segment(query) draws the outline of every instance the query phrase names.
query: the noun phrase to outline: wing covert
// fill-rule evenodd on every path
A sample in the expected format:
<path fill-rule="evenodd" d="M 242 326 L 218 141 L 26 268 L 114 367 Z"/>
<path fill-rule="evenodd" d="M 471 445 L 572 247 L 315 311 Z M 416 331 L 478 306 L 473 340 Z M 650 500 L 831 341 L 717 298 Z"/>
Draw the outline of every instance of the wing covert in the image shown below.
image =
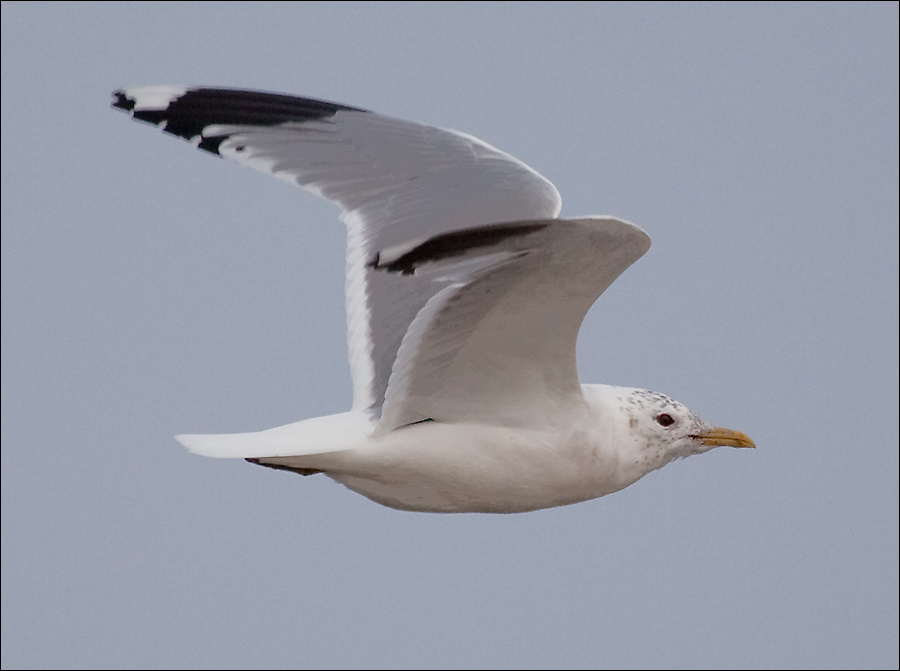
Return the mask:
<path fill-rule="evenodd" d="M 391 378 L 377 432 L 383 433 L 422 420 L 483 422 L 513 426 L 544 425 L 563 415 L 582 399 L 576 364 L 576 339 L 586 311 L 617 277 L 648 250 L 651 240 L 639 227 L 612 217 L 594 217 L 575 220 L 552 220 L 540 222 L 511 222 L 505 226 L 520 232 L 474 251 L 475 258 L 485 259 L 481 267 L 456 276 L 456 280 L 434 295 L 415 319 L 400 348 Z"/>

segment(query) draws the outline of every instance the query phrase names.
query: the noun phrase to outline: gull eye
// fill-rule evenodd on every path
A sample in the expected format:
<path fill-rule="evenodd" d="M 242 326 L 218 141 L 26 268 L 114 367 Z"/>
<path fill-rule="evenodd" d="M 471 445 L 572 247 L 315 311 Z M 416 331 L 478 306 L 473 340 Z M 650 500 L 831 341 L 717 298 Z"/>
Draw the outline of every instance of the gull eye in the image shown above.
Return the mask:
<path fill-rule="evenodd" d="M 662 426 L 667 427 L 671 425 L 675 422 L 671 415 L 664 413 L 656 416 L 656 421 Z"/>

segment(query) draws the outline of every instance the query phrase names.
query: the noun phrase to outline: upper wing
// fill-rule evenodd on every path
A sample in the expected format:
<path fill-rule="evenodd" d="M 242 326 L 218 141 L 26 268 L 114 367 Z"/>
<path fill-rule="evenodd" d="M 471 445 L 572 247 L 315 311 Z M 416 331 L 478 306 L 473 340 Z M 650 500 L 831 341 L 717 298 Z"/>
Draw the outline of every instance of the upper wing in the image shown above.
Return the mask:
<path fill-rule="evenodd" d="M 379 271 L 401 275 L 411 272 L 441 276 L 448 282 L 419 313 L 402 343 L 389 384 L 378 433 L 423 420 L 488 422 L 508 426 L 546 425 L 571 414 L 571 406 L 582 399 L 575 358 L 577 334 L 586 312 L 603 291 L 651 246 L 649 238 L 639 227 L 612 217 L 594 217 L 577 220 L 552 220 L 517 222 L 456 233 L 432 239 L 387 264 L 376 266 Z M 452 270 L 481 261 L 480 269 Z"/>
<path fill-rule="evenodd" d="M 305 98 L 241 90 L 167 87 L 147 87 L 115 92 L 113 106 L 130 112 L 136 119 L 160 125 L 164 131 L 192 141 L 200 148 L 301 186 L 341 206 L 348 229 L 347 272 L 347 301 L 350 355 L 354 387 L 354 410 L 380 410 L 401 341 L 417 313 L 447 284 L 424 278 L 406 278 L 376 269 L 377 258 L 400 257 L 424 241 L 447 232 L 498 222 L 555 218 L 562 202 L 554 186 L 524 163 L 475 138 L 465 134 L 383 116 L 352 107 Z"/>

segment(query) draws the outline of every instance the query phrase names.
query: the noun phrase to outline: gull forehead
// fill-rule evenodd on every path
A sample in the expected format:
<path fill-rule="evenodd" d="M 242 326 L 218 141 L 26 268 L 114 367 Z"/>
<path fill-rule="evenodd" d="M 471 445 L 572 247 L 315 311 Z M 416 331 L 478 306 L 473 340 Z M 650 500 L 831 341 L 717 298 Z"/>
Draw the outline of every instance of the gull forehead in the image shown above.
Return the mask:
<path fill-rule="evenodd" d="M 583 317 L 599 296 L 650 247 L 649 236 L 636 225 L 607 214 L 560 219 L 561 197 L 555 186 L 527 164 L 471 135 L 379 114 L 358 107 L 297 96 L 236 89 L 157 86 L 115 91 L 112 106 L 210 153 L 299 186 L 338 205 L 347 230 L 346 306 L 353 399 L 350 410 L 260 431 L 231 434 L 184 434 L 175 437 L 192 453 L 219 458 L 241 458 L 258 465 L 304 475 L 322 474 L 377 502 L 397 509 L 430 512 L 520 512 L 581 502 L 618 491 L 675 458 L 701 453 L 718 446 L 755 447 L 742 432 L 711 426 L 674 399 L 652 391 L 579 382 L 574 348 Z"/>

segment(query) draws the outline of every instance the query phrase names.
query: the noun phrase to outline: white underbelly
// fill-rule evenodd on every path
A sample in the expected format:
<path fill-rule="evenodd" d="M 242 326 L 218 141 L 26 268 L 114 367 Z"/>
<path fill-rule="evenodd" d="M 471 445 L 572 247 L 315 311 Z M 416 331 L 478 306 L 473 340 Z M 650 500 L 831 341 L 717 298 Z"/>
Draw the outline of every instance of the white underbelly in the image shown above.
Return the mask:
<path fill-rule="evenodd" d="M 553 432 L 427 422 L 398 430 L 376 439 L 362 449 L 304 457 L 303 466 L 314 466 L 348 488 L 381 504 L 398 509 L 435 512 L 519 512 L 580 502 L 616 491 L 631 483 L 621 480 L 615 459 L 565 431 Z"/>

